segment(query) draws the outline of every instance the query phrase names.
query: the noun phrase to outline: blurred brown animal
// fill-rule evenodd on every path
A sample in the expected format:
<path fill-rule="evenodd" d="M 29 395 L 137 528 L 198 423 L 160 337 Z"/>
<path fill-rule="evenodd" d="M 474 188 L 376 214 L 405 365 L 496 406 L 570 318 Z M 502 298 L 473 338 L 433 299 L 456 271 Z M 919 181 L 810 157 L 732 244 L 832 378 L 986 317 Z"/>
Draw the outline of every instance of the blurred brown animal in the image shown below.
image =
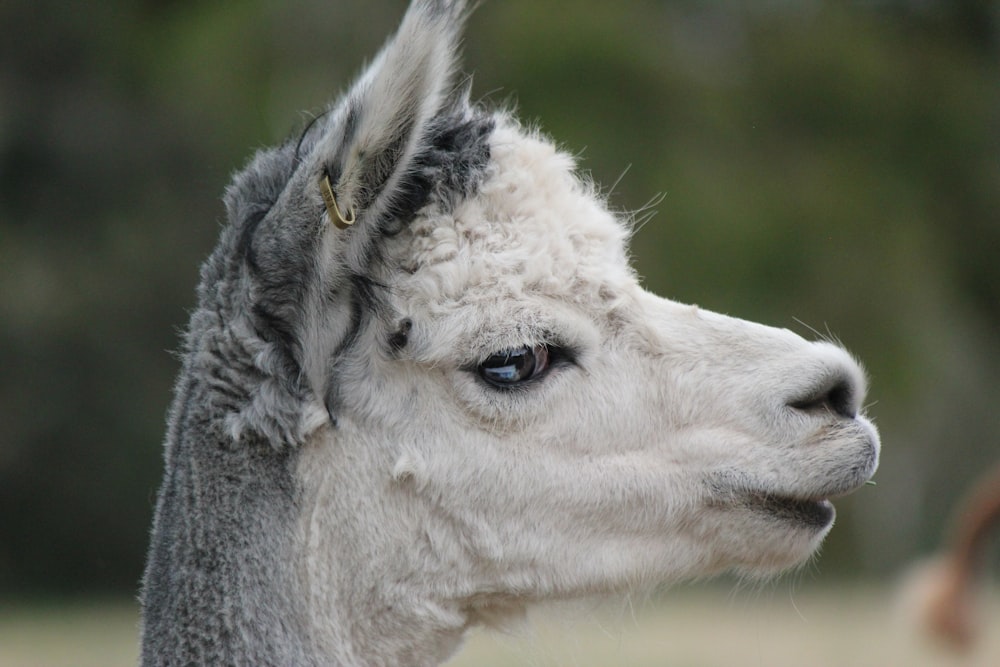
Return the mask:
<path fill-rule="evenodd" d="M 949 528 L 951 532 L 946 549 L 933 560 L 913 585 L 921 587 L 920 621 L 926 633 L 959 651 L 969 650 L 977 640 L 980 621 L 976 604 L 977 584 L 984 574 L 986 549 L 991 533 L 1000 522 L 1000 465 L 974 484 L 960 504 Z"/>

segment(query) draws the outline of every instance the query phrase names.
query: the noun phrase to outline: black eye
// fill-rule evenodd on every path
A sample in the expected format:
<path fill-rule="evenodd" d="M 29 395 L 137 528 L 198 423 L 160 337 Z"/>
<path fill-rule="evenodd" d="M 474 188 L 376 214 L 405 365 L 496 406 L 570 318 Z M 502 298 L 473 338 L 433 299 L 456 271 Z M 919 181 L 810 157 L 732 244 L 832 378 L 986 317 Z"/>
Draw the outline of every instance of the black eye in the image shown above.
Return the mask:
<path fill-rule="evenodd" d="M 549 348 L 543 344 L 506 351 L 492 355 L 478 366 L 478 374 L 490 384 L 503 389 L 520 385 L 540 375 L 549 367 L 550 359 Z"/>

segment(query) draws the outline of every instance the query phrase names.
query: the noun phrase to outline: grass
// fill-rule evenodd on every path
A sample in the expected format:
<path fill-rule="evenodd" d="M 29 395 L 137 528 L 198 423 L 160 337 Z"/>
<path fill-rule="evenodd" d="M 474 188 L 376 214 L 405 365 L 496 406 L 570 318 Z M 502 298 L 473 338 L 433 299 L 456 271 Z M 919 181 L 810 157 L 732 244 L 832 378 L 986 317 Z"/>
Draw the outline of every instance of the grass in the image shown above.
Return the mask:
<path fill-rule="evenodd" d="M 137 638 L 138 610 L 136 604 L 127 600 L 105 601 L 59 604 L 48 603 L 11 605 L 0 600 L 0 667 L 111 667 L 137 664 Z"/>
<path fill-rule="evenodd" d="M 993 667 L 1000 662 L 1000 600 L 995 593 L 990 596 L 978 647 L 962 658 L 915 635 L 889 588 L 859 586 L 791 592 L 789 583 L 780 583 L 762 592 L 732 592 L 712 587 L 681 588 L 635 607 L 579 604 L 540 609 L 526 627 L 507 633 L 476 631 L 447 667 L 562 667 L 619 666 L 726 667 L 742 666 L 791 667 L 862 667 L 892 665 L 915 667 L 962 666 Z M 112 667 L 137 664 L 137 608 L 127 600 L 58 605 L 0 605 L 0 664 L 4 667 Z"/>
<path fill-rule="evenodd" d="M 595 610 L 569 609 L 550 610 L 520 637 L 478 632 L 447 667 L 498 667 L 502 666 L 561 667 L 619 666 L 634 667 L 877 667 L 903 665 L 910 667 L 943 667 L 953 665 L 992 667 L 1000 666 L 1000 633 L 990 628 L 1000 628 L 1000 603 L 992 596 L 979 645 L 965 656 L 959 656 L 917 634 L 893 592 L 883 587 L 850 587 L 793 593 L 785 582 L 763 592 L 730 592 L 719 589 L 677 589 L 637 610 L 605 607 Z"/>

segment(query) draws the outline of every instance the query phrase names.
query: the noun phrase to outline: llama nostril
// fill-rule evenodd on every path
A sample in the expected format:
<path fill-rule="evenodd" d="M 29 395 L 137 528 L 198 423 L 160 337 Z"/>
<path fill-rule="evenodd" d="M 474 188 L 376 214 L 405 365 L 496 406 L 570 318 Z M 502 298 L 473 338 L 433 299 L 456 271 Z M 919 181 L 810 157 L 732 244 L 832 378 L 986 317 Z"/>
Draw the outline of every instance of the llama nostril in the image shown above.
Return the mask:
<path fill-rule="evenodd" d="M 834 381 L 823 385 L 820 389 L 811 392 L 801 399 L 789 402 L 790 407 L 807 412 L 826 411 L 848 419 L 853 419 L 857 417 L 857 408 L 855 404 L 855 398 L 854 387 L 848 379 L 839 378 Z"/>

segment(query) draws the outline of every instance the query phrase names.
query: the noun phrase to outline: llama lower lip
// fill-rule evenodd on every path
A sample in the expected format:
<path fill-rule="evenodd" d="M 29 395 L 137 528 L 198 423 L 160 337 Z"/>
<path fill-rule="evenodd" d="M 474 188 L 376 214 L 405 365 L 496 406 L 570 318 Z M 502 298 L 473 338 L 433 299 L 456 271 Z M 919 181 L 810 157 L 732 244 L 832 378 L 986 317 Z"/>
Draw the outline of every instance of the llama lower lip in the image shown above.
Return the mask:
<path fill-rule="evenodd" d="M 831 524 L 835 516 L 835 509 L 831 502 L 825 499 L 800 499 L 775 495 L 765 494 L 751 497 L 751 505 L 782 520 L 786 520 L 819 528 L 823 528 Z"/>

